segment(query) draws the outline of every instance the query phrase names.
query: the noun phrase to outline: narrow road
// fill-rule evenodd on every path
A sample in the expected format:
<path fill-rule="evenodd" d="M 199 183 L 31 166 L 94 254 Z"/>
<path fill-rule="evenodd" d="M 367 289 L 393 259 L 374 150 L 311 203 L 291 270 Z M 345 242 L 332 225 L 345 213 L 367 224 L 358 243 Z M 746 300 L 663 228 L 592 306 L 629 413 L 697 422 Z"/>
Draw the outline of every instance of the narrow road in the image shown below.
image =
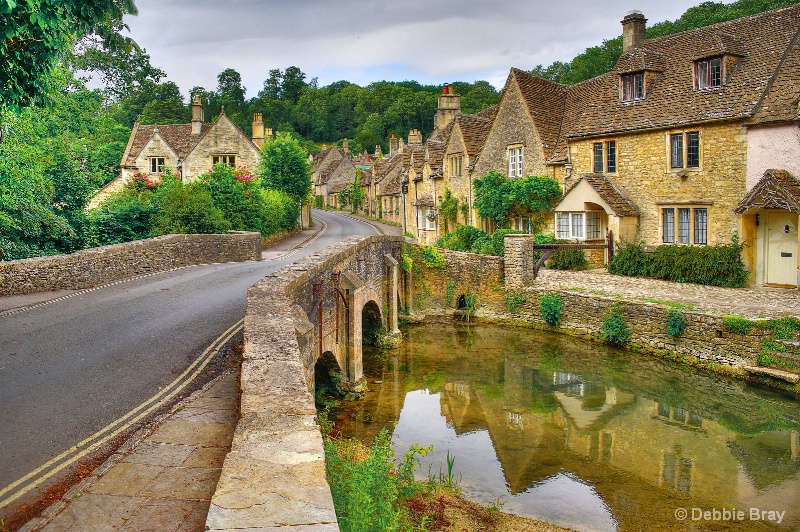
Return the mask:
<path fill-rule="evenodd" d="M 327 224 L 324 232 L 308 246 L 289 256 L 268 261 L 194 266 L 109 286 L 25 311 L 0 317 L 0 510 L 20 491 L 25 477 L 35 480 L 35 471 L 159 393 L 188 368 L 221 334 L 235 326 L 244 317 L 247 288 L 266 275 L 349 236 L 375 234 L 375 230 L 365 223 L 327 212 L 315 211 L 315 221 Z"/>

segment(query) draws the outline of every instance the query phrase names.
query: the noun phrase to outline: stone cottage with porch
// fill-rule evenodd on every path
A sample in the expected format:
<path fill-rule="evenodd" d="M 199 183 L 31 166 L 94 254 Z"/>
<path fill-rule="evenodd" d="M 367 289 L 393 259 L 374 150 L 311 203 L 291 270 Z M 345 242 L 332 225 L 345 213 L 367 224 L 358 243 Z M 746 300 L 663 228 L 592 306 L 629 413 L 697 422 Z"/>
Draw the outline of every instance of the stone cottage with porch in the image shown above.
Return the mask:
<path fill-rule="evenodd" d="M 125 186 L 136 173 L 144 174 L 157 181 L 168 166 L 185 182 L 189 182 L 212 169 L 215 164 L 222 163 L 231 166 L 245 166 L 254 171 L 259 162 L 259 148 L 263 144 L 265 136 L 271 137 L 272 131 L 264 127 L 261 113 L 254 114 L 253 129 L 253 139 L 249 137 L 225 115 L 224 109 L 213 123 L 205 123 L 204 109 L 198 95 L 192 105 L 192 122 L 188 124 L 176 124 L 152 125 L 134 124 L 129 140 L 122 158 L 120 175 L 102 188 L 88 204 L 89 209 L 96 208 L 108 197 Z"/>

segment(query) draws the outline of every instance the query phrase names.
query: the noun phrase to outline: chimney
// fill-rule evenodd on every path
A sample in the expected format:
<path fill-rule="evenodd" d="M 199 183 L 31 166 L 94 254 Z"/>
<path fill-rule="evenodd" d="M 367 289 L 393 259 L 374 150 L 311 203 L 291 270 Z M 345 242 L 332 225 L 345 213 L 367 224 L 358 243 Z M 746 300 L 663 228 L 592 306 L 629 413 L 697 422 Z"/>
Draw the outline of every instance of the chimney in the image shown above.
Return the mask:
<path fill-rule="evenodd" d="M 402 153 L 404 150 L 404 142 L 402 138 L 399 138 L 399 142 L 398 151 L 397 153 Z"/>
<path fill-rule="evenodd" d="M 261 147 L 264 142 L 265 129 L 261 113 L 255 113 L 253 118 L 252 129 L 252 139 L 256 146 Z"/>
<path fill-rule="evenodd" d="M 438 98 L 438 109 L 434 119 L 434 129 L 438 130 L 447 126 L 457 115 L 461 114 L 460 100 L 460 96 L 454 93 L 448 84 L 444 84 L 442 93 Z"/>
<path fill-rule="evenodd" d="M 390 151 L 389 153 L 390 157 L 398 154 L 400 150 L 399 148 L 400 144 L 400 139 L 397 138 L 394 133 L 393 133 L 390 139 Z"/>
<path fill-rule="evenodd" d="M 265 139 L 268 139 L 270 142 L 274 140 L 274 137 L 272 128 L 265 128 Z"/>
<path fill-rule="evenodd" d="M 196 94 L 192 106 L 192 135 L 199 135 L 202 130 L 202 125 L 204 121 L 204 108 L 201 103 L 201 99 L 199 94 Z"/>
<path fill-rule="evenodd" d="M 635 10 L 628 13 L 621 22 L 623 26 L 623 54 L 642 44 L 646 37 L 646 24 L 647 20 L 640 11 Z"/>
<path fill-rule="evenodd" d="M 407 142 L 409 146 L 413 144 L 416 145 L 422 145 L 422 136 L 421 132 L 417 129 L 413 129 L 409 131 L 408 140 Z"/>
<path fill-rule="evenodd" d="M 344 138 L 342 142 L 342 150 L 344 151 L 344 155 L 345 157 L 349 157 L 349 142 L 347 138 Z"/>
<path fill-rule="evenodd" d="M 382 154 L 382 149 L 380 145 L 381 144 L 379 144 L 375 146 L 375 154 L 376 158 L 381 156 Z"/>

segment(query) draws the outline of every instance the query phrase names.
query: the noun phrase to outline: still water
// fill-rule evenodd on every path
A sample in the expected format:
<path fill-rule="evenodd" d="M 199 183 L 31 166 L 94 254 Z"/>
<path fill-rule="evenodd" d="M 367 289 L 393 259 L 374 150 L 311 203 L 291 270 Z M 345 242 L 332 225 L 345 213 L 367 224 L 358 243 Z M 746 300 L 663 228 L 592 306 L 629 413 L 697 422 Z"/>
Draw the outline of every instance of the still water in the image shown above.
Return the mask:
<path fill-rule="evenodd" d="M 504 511 L 584 531 L 715 530 L 800 530 L 800 402 L 794 398 L 666 362 L 566 337 L 516 328 L 431 324 L 404 328 L 402 347 L 384 352 L 364 347 L 365 369 L 371 390 L 362 400 L 341 405 L 342 435 L 370 443 L 382 426 L 393 428 L 395 452 L 401 454 L 413 443 L 435 447 L 432 453 L 421 459 L 420 478 L 447 473 L 447 454 L 455 457 L 453 472 L 463 496 L 485 505 L 500 502 Z"/>

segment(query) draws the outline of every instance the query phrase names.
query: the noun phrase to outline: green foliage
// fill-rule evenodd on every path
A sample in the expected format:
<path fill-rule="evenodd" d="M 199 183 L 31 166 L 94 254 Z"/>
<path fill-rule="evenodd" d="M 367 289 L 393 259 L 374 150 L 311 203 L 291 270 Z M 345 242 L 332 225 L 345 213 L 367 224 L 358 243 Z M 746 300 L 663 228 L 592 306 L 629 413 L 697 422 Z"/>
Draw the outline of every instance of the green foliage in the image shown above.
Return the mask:
<path fill-rule="evenodd" d="M 310 169 L 307 152 L 300 146 L 299 142 L 287 134 L 279 134 L 274 141 L 265 143 L 261 149 L 261 162 L 258 169 L 258 174 L 264 187 L 282 191 L 286 193 L 299 204 L 308 197 L 311 189 Z"/>
<path fill-rule="evenodd" d="M 463 310 L 462 320 L 465 321 L 470 322 L 472 317 L 476 311 L 478 303 L 477 299 L 477 295 L 473 294 L 468 286 L 463 296 L 463 307 L 460 309 Z"/>
<path fill-rule="evenodd" d="M 493 220 L 500 227 L 507 227 L 514 217 L 522 215 L 531 217 L 532 225 L 532 231 L 536 231 L 544 225 L 552 207 L 561 196 L 562 192 L 561 187 L 557 181 L 551 178 L 543 176 L 529 176 L 517 179 L 508 179 L 504 174 L 491 170 L 483 179 L 474 179 L 475 193 L 474 203 L 480 217 Z"/>
<path fill-rule="evenodd" d="M 505 242 L 504 237 L 508 234 L 519 234 L 523 232 L 516 230 L 501 228 L 496 230 L 495 230 L 491 236 L 492 246 L 492 255 L 503 257 L 505 248 L 504 247 Z"/>
<path fill-rule="evenodd" d="M 442 252 L 433 247 L 427 246 L 420 246 L 420 260 L 426 267 L 436 269 L 443 269 L 446 265 L 446 260 Z"/>
<path fill-rule="evenodd" d="M 666 332 L 670 337 L 675 338 L 681 337 L 686 327 L 686 319 L 683 313 L 673 307 L 667 312 L 666 319 Z"/>
<path fill-rule="evenodd" d="M 614 304 L 608 308 L 607 312 L 605 313 L 600 335 L 603 340 L 612 345 L 620 346 L 624 344 L 629 340 L 632 333 L 627 326 L 623 314 L 623 310 L 620 304 Z"/>
<path fill-rule="evenodd" d="M 436 247 L 442 248 L 454 251 L 468 252 L 472 250 L 475 242 L 481 239 L 488 238 L 488 235 L 483 231 L 472 226 L 463 225 L 457 227 L 454 231 L 440 237 L 436 243 Z"/>
<path fill-rule="evenodd" d="M 504 293 L 504 300 L 506 307 L 511 313 L 518 314 L 520 310 L 522 304 L 527 301 L 526 297 L 522 294 L 516 291 L 506 290 Z"/>
<path fill-rule="evenodd" d="M 554 252 L 547 261 L 547 267 L 553 269 L 578 271 L 588 269 L 589 263 L 585 255 L 584 250 L 579 249 L 571 250 L 567 249 Z M 564 241 L 555 241 L 557 243 Z"/>
<path fill-rule="evenodd" d="M 541 315 L 545 322 L 551 325 L 558 325 L 561 320 L 563 307 L 561 294 L 557 292 L 553 292 L 551 293 L 546 293 L 541 295 L 539 301 L 539 310 Z"/>
<path fill-rule="evenodd" d="M 34 98 L 45 101 L 49 91 L 53 70 L 58 61 L 71 51 L 77 40 L 88 34 L 94 34 L 108 48 L 136 47 L 132 40 L 121 37 L 116 31 L 125 27 L 122 21 L 124 15 L 136 14 L 136 8 L 132 0 L 5 0 L 0 5 L 0 26 L 3 30 L 0 43 L 0 110 L 5 106 L 13 110 L 29 105 Z"/>
<path fill-rule="evenodd" d="M 748 334 L 751 330 L 757 326 L 756 322 L 739 316 L 723 316 L 723 327 L 727 330 L 731 332 L 744 335 Z"/>
<path fill-rule="evenodd" d="M 395 531 L 406 531 L 414 528 L 409 512 L 404 505 L 405 501 L 422 493 L 424 486 L 414 479 L 414 470 L 419 464 L 418 456 L 424 456 L 432 451 L 432 447 L 422 447 L 415 444 L 402 456 L 395 470 L 392 465 L 395 454 L 391 447 L 391 436 L 385 427 L 376 437 L 371 447 L 365 449 L 357 440 L 324 439 L 327 477 L 330 483 L 339 526 L 343 532 L 358 532 L 368 530 Z"/>
<path fill-rule="evenodd" d="M 454 297 L 457 286 L 456 282 L 449 279 L 446 286 L 445 299 L 445 303 L 446 307 L 452 307 L 454 301 Z"/>
<path fill-rule="evenodd" d="M 447 225 L 451 225 L 455 227 L 457 220 L 459 202 L 449 189 L 446 189 L 442 200 L 438 209 L 439 213 Z"/>
<path fill-rule="evenodd" d="M 629 243 L 622 245 L 608 266 L 610 272 L 619 275 L 652 277 L 680 282 L 729 287 L 742 287 L 747 284 L 748 274 L 741 257 L 744 245 L 735 237 L 730 244 L 710 246 L 694 246 L 660 245 L 652 252 L 645 252 L 643 243 L 637 244 Z"/>
<path fill-rule="evenodd" d="M 199 182 L 193 183 L 185 186 L 176 178 L 166 180 L 154 199 L 156 211 L 152 218 L 152 231 L 153 235 L 200 233 L 220 233 L 226 231 L 229 227 L 229 223 L 226 219 L 223 212 L 216 206 L 206 186 Z"/>
<path fill-rule="evenodd" d="M 149 190 L 137 194 L 131 188 L 126 188 L 109 198 L 99 207 L 91 211 L 89 215 L 90 224 L 89 235 L 89 245 L 96 246 L 114 244 L 152 237 L 151 219 L 155 213 L 155 207 L 153 203 L 153 192 Z"/>

